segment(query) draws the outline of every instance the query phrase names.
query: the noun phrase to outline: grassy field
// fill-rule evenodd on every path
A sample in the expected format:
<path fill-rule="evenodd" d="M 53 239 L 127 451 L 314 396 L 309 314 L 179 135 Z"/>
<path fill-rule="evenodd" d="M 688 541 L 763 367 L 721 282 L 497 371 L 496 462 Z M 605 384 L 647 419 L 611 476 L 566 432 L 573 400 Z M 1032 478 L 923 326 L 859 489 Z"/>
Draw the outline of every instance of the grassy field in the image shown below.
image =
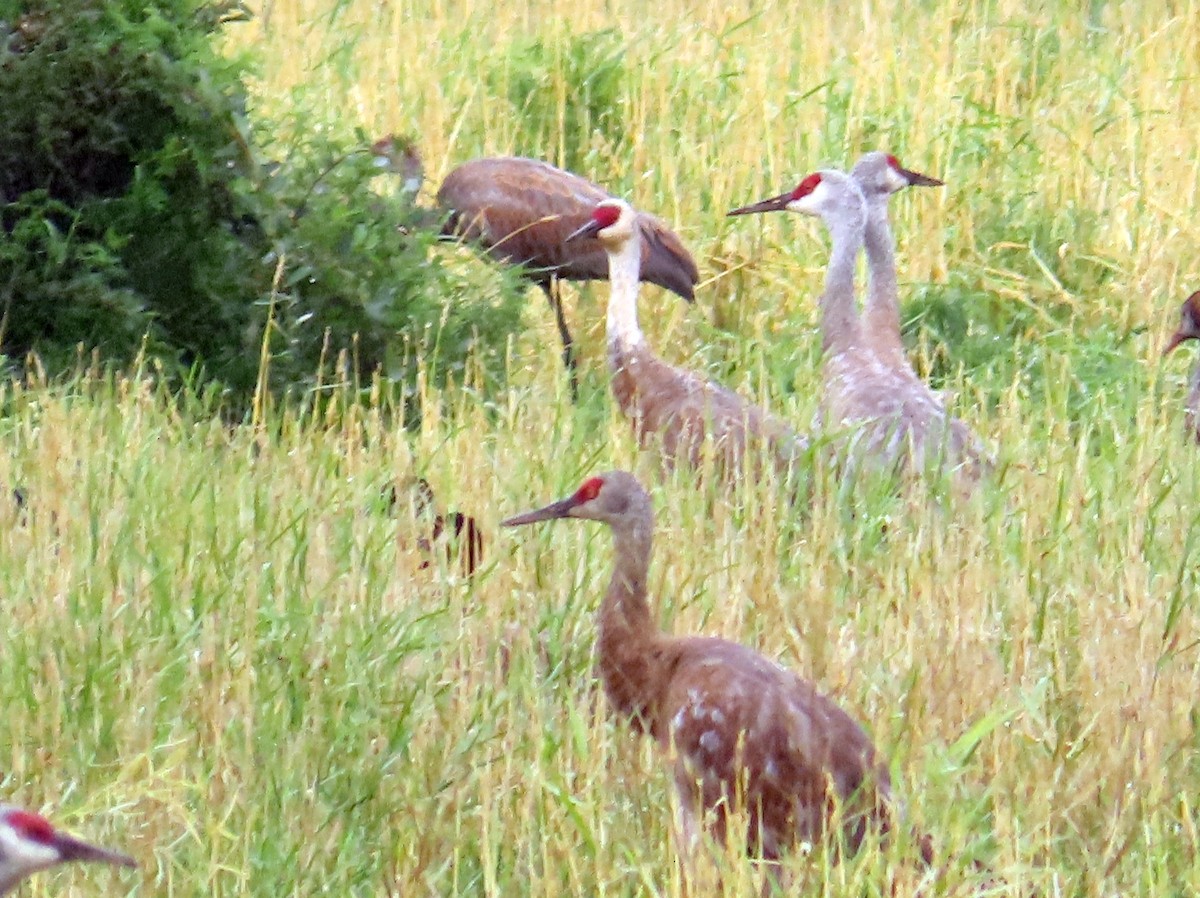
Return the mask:
<path fill-rule="evenodd" d="M 972 859 L 992 868 L 994 895 L 1191 895 L 1200 889 L 1195 698 L 1200 687 L 1195 450 L 1181 439 L 1184 361 L 1158 359 L 1182 297 L 1196 287 L 1200 3 L 1091 3 L 1087 12 L 1014 2 L 722 5 L 681 2 L 285 2 L 230 31 L 230 48 L 261 52 L 253 115 L 282 127 L 416 134 L 434 187 L 454 164 L 481 154 L 521 152 L 562 162 L 667 218 L 694 248 L 704 280 L 695 309 L 648 289 L 647 331 L 664 356 L 709 371 L 799 423 L 811 420 L 818 381 L 813 307 L 827 254 L 819 227 L 792 217 L 726 221 L 724 210 L 792 186 L 805 173 L 880 147 L 949 184 L 893 201 L 908 338 L 920 368 L 957 393 L 956 410 L 984 435 L 1003 463 L 977 503 L 949 515 L 888 495 L 829 496 L 803 511 L 786 507 L 771 484 L 715 495 L 682 473 L 662 479 L 608 401 L 601 349 L 603 286 L 573 293 L 568 308 L 583 335 L 584 399 L 571 405 L 545 301 L 531 292 L 526 331 L 513 335 L 508 391 L 420 394 L 421 428 L 397 431 L 390 403 L 331 400 L 323 414 L 287 407 L 231 428 L 202 399 L 172 397 L 143 379 L 82 374 L 67 382 L 2 386 L 0 482 L 26 490 L 25 512 L 0 503 L 0 585 L 6 622 L 0 642 L 0 793 L 140 858 L 141 872 L 84 870 L 45 875 L 24 894 L 532 896 L 682 894 L 670 844 L 668 784 L 653 750 L 609 717 L 591 676 L 592 616 L 611 564 L 607 534 L 577 521 L 498 533 L 501 518 L 566 494 L 589 472 L 629 466 L 651 484 L 660 527 L 651 583 L 665 627 L 740 639 L 814 680 L 863 722 L 888 756 L 911 820 L 931 833 L 947 869 L 929 893 L 966 894 L 980 884 Z M 422 570 L 412 516 L 382 514 L 381 485 L 424 475 L 444 504 L 479 516 L 489 554 L 472 579 L 445 560 Z M 807 894 L 876 895 L 915 880 L 892 848 L 839 866 L 796 859 Z M 724 893 L 750 895 L 754 868 L 731 859 Z"/>

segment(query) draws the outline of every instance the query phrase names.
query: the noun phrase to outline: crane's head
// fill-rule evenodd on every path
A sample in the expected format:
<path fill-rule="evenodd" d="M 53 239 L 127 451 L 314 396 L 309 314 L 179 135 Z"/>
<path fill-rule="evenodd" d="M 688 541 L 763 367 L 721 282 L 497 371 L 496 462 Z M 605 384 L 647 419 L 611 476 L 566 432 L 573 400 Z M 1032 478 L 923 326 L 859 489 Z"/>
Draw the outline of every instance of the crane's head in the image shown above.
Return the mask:
<path fill-rule="evenodd" d="M 635 476 L 627 471 L 612 471 L 589 478 L 570 496 L 541 508 L 511 517 L 501 522 L 503 526 L 514 526 L 561 518 L 580 518 L 600 521 L 614 525 L 626 519 L 643 520 L 650 512 L 650 498 Z"/>
<path fill-rule="evenodd" d="M 858 184 L 867 198 L 886 196 L 911 186 L 943 186 L 943 181 L 903 167 L 895 156 L 874 150 L 863 155 L 854 166 L 851 175 Z"/>
<path fill-rule="evenodd" d="M 822 170 L 808 175 L 790 192 L 730 211 L 726 215 L 733 216 L 778 211 L 790 211 L 823 218 L 831 225 L 837 222 L 861 223 L 864 216 L 864 199 L 861 190 L 845 173 L 835 170 Z"/>
<path fill-rule="evenodd" d="M 96 846 L 56 830 L 50 823 L 39 815 L 10 806 L 0 805 L 0 895 L 30 874 L 70 861 L 98 862 L 131 867 L 136 866 L 134 860 L 126 855 Z"/>
<path fill-rule="evenodd" d="M 1165 356 L 1186 340 L 1200 338 L 1200 289 L 1190 295 L 1182 305 L 1180 315 L 1180 323 L 1178 328 L 1167 343 L 1163 353 Z"/>
<path fill-rule="evenodd" d="M 566 237 L 566 242 L 584 238 L 595 238 L 606 244 L 619 243 L 632 237 L 636 222 L 636 213 L 630 205 L 619 199 L 607 199 L 596 205 L 587 221 L 579 228 Z"/>
<path fill-rule="evenodd" d="M 394 134 L 388 134 L 374 142 L 370 148 L 376 167 L 401 176 L 403 180 L 403 190 L 412 193 L 418 192 L 424 177 L 423 170 L 423 162 L 414 140 L 406 136 L 398 136 Z"/>

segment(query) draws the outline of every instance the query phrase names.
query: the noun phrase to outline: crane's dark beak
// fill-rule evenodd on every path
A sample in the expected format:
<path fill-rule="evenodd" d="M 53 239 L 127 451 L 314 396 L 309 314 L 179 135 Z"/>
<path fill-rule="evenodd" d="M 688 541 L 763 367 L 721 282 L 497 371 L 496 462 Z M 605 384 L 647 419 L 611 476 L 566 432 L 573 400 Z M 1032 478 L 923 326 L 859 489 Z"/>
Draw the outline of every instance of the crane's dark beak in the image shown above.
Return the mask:
<path fill-rule="evenodd" d="M 579 504 L 573 495 L 538 509 L 519 514 L 502 521 L 500 526 L 515 526 L 568 517 L 571 510 Z"/>
<path fill-rule="evenodd" d="M 727 212 L 727 217 L 776 211 L 785 211 L 788 203 L 793 195 L 789 192 L 742 207 Z"/>
<path fill-rule="evenodd" d="M 925 186 L 929 187 L 940 186 L 944 186 L 944 182 L 936 178 L 915 171 L 902 168 L 897 168 L 897 172 L 908 181 L 909 186 Z"/>
<path fill-rule="evenodd" d="M 1193 338 L 1188 334 L 1183 331 L 1179 330 L 1172 335 L 1164 349 L 1162 354 L 1164 357 L 1171 353 L 1173 350 L 1188 339 Z"/>
<path fill-rule="evenodd" d="M 52 844 L 64 861 L 96 862 L 128 867 L 137 867 L 135 860 L 124 854 L 106 849 L 83 841 L 67 834 L 55 832 Z"/>
<path fill-rule="evenodd" d="M 565 238 L 564 242 L 569 243 L 578 239 L 589 238 L 595 238 L 604 227 L 603 225 L 593 219 L 589 219 L 586 223 L 570 234 Z"/>

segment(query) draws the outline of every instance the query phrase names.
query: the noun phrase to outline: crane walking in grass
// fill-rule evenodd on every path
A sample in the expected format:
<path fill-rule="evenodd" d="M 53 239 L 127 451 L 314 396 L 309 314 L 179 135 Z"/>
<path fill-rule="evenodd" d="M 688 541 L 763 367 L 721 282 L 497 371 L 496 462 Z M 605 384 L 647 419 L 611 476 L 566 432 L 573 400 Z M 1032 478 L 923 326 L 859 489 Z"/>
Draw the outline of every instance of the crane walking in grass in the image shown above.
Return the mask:
<path fill-rule="evenodd" d="M 522 157 L 490 157 L 465 162 L 449 173 L 438 190 L 437 202 L 446 217 L 442 232 L 480 245 L 498 262 L 521 266 L 529 278 L 545 293 L 554 313 L 573 393 L 577 396 L 578 378 L 573 342 L 562 305 L 560 281 L 604 280 L 609 276 L 605 252 L 592 240 L 567 243 L 566 237 L 581 227 L 598 203 L 611 198 L 609 193 L 589 180 L 541 161 Z M 646 212 L 635 213 L 645 249 L 639 273 L 639 279 L 662 287 L 691 302 L 699 275 L 695 262 L 678 235 L 657 218 Z M 411 145 L 389 135 L 375 143 L 372 150 L 386 168 L 404 176 L 406 184 L 420 183 L 419 159 Z"/>
<path fill-rule="evenodd" d="M 638 323 L 639 276 L 646 236 L 637 212 L 622 200 L 608 199 L 595 206 L 589 220 L 568 238 L 569 242 L 594 237 L 608 255 L 610 294 L 607 311 L 608 358 L 614 395 L 623 413 L 632 423 L 639 443 L 657 448 L 668 466 L 681 462 L 699 469 L 704 457 L 706 440 L 711 439 L 715 460 L 726 478 L 737 478 L 746 461 L 753 470 L 760 465 L 756 453 L 766 453 L 773 468 L 784 477 L 801 459 L 808 443 L 782 421 L 733 392 L 689 370 L 668 364 L 652 352 Z"/>
<path fill-rule="evenodd" d="M 33 874 L 72 861 L 91 862 L 130 867 L 136 867 L 135 861 L 126 855 L 88 843 L 55 829 L 47 820 L 36 814 L 7 805 L 0 805 L 0 897 L 9 894 L 23 880 Z"/>
<path fill-rule="evenodd" d="M 729 212 L 731 216 L 787 210 L 821 218 L 831 235 L 832 247 L 819 307 L 824 362 L 821 427 L 847 437 L 846 455 L 851 467 L 861 464 L 919 474 L 934 468 L 950 472 L 958 493 L 969 494 L 992 463 L 980 441 L 967 425 L 947 412 L 943 399 L 913 374 L 907 364 L 898 367 L 879 355 L 857 312 L 854 278 L 857 257 L 863 245 L 868 216 L 867 203 L 859 186 L 849 176 L 837 170 L 824 170 L 806 176 L 794 190 Z"/>
<path fill-rule="evenodd" d="M 731 835 L 754 856 L 776 861 L 798 842 L 814 843 L 828 837 L 852 853 L 869 834 L 882 838 L 892 826 L 889 773 L 866 732 L 839 706 L 810 683 L 749 648 L 718 638 L 671 636 L 660 632 L 648 603 L 647 585 L 655 521 L 650 498 L 633 474 L 615 471 L 590 478 L 565 499 L 503 521 L 506 527 L 564 518 L 586 519 L 608 524 L 613 536 L 614 571 L 598 612 L 597 667 L 606 697 L 618 716 L 656 741 L 671 765 L 679 812 L 674 836 L 687 868 L 705 830 L 718 846 L 725 844 L 729 822 L 741 819 L 748 828 Z M 927 863 L 933 855 L 927 839 L 922 839 L 921 852 Z"/>
<path fill-rule="evenodd" d="M 1200 338 L 1200 291 L 1195 291 L 1186 299 L 1181 308 L 1179 326 L 1168 342 L 1163 352 L 1164 356 L 1170 353 L 1185 341 Z M 1185 430 L 1191 440 L 1200 443 L 1200 362 L 1196 362 L 1189 379 L 1189 390 L 1185 405 Z"/>

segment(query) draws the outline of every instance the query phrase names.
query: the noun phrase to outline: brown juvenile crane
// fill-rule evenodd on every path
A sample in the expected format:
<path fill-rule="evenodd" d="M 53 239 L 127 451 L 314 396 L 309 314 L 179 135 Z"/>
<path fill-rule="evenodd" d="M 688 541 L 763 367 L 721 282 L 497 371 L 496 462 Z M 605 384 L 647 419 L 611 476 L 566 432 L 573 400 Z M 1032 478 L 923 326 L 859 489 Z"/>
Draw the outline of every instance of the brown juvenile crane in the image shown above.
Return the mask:
<path fill-rule="evenodd" d="M 824 356 L 821 425 L 834 431 L 844 431 L 849 443 L 850 461 L 917 474 L 936 466 L 950 471 L 957 493 L 968 495 L 993 464 L 978 438 L 965 423 L 947 413 L 943 398 L 915 376 L 909 367 L 888 364 L 876 351 L 857 313 L 854 280 L 855 262 L 863 244 L 868 210 L 860 187 L 843 172 L 825 169 L 805 177 L 794 190 L 727 213 L 731 216 L 774 211 L 790 211 L 820 217 L 831 234 L 832 246 L 823 292 L 819 301 Z"/>
<path fill-rule="evenodd" d="M 563 310 L 558 282 L 607 279 L 608 266 L 604 251 L 593 241 L 566 242 L 566 238 L 586 221 L 597 204 L 611 197 L 609 193 L 590 181 L 542 161 L 521 157 L 490 157 L 467 161 L 450 172 L 438 190 L 437 203 L 447 216 L 442 233 L 480 244 L 496 261 L 522 266 L 528 277 L 543 290 L 555 315 L 573 395 L 577 394 L 578 382 L 572 339 Z M 698 268 L 679 236 L 656 217 L 646 212 L 636 213 L 646 248 L 639 279 L 662 287 L 689 301 L 694 301 L 694 288 L 699 278 Z M 409 144 L 399 143 L 390 135 L 376 142 L 372 151 L 394 171 L 403 174 L 408 184 L 419 181 L 419 159 Z"/>
<path fill-rule="evenodd" d="M 0 896 L 8 894 L 23 880 L 34 873 L 71 861 L 96 862 L 129 867 L 137 866 L 135 861 L 126 855 L 88 843 L 57 830 L 40 815 L 11 806 L 0 804 Z"/>
<path fill-rule="evenodd" d="M 668 364 L 651 351 L 638 322 L 639 271 L 647 237 L 638 213 L 622 200 L 608 199 L 595 206 L 587 222 L 567 239 L 596 238 L 608 256 L 610 291 L 606 320 L 608 355 L 614 396 L 642 445 L 654 445 L 669 465 L 682 461 L 695 468 L 701 464 L 706 439 L 711 438 L 721 472 L 730 479 L 741 473 L 746 454 L 765 447 L 774 468 L 783 475 L 798 462 L 808 443 L 785 423 L 733 392 L 689 370 Z"/>
<path fill-rule="evenodd" d="M 391 482 L 382 489 L 382 498 L 389 512 L 395 513 L 404 498 L 410 503 L 414 520 L 429 525 L 428 535 L 418 536 L 415 541 L 416 548 L 425 557 L 419 565 L 421 571 L 435 566 L 438 548 L 450 565 L 457 561 L 463 574 L 469 576 L 473 574 L 482 560 L 484 549 L 484 539 L 475 517 L 456 510 L 441 513 L 432 487 L 424 477 L 417 477 L 403 483 Z M 401 537 L 400 544 L 408 542 L 407 537 Z"/>
<path fill-rule="evenodd" d="M 1179 326 L 1168 342 L 1163 352 L 1164 356 L 1170 353 L 1183 342 L 1192 339 L 1200 339 L 1200 291 L 1195 291 L 1186 299 L 1181 308 Z M 1185 406 L 1185 430 L 1190 438 L 1200 443 L 1200 362 L 1196 362 L 1189 379 L 1189 390 Z"/>
<path fill-rule="evenodd" d="M 674 835 L 686 869 L 703 830 L 722 846 L 730 820 L 745 820 L 747 852 L 774 861 L 799 841 L 814 844 L 826 837 L 854 852 L 870 831 L 883 837 L 892 825 L 889 773 L 867 734 L 843 709 L 805 680 L 745 646 L 719 638 L 670 636 L 659 630 L 647 600 L 647 584 L 655 522 L 650 498 L 632 473 L 615 471 L 587 479 L 572 496 L 501 522 L 506 527 L 562 518 L 595 519 L 611 527 L 615 568 L 598 612 L 597 668 L 607 700 L 617 715 L 656 741 L 671 765 L 679 812 Z M 932 858 L 927 839 L 920 842 L 925 860 Z"/>

